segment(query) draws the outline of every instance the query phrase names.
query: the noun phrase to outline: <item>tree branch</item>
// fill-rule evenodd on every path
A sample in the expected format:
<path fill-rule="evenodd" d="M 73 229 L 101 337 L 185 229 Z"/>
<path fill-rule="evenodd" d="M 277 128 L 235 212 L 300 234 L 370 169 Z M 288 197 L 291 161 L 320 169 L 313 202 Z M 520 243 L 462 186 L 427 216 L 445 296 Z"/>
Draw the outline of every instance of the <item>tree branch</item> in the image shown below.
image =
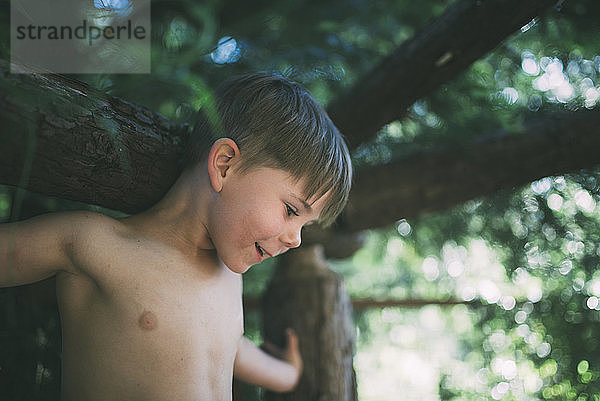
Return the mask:
<path fill-rule="evenodd" d="M 393 163 L 360 170 L 355 181 L 348 206 L 337 228 L 345 233 L 389 225 L 402 218 L 412 218 L 429 212 L 443 210 L 468 200 L 500 190 L 523 185 L 546 176 L 560 174 L 597 166 L 600 162 L 600 136 L 597 131 L 600 124 L 600 110 L 585 110 L 548 116 L 525 123 L 522 132 L 498 132 L 487 135 L 462 146 L 420 153 Z"/>
<path fill-rule="evenodd" d="M 468 66 L 491 51 L 503 40 L 528 23 L 546 9 L 557 3 L 557 0 L 461 0 L 448 8 L 444 14 L 424 28 L 411 39 L 402 44 L 378 66 L 367 75 L 363 77 L 344 95 L 336 99 L 330 106 L 328 110 L 333 120 L 346 137 L 352 149 L 375 136 L 378 130 L 386 124 L 402 118 L 407 108 L 417 100 L 465 70 Z"/>
<path fill-rule="evenodd" d="M 157 202 L 179 175 L 178 163 L 188 130 L 186 125 L 177 124 L 150 110 L 100 92 L 82 83 L 59 75 L 23 74 L 9 74 L 7 63 L 1 62 L 0 67 L 0 137 L 2 143 L 0 162 L 0 183 L 23 187 L 35 192 L 84 202 L 130 213 L 141 211 Z"/>
<path fill-rule="evenodd" d="M 443 300 L 429 299 L 417 299 L 413 298 L 409 299 L 402 299 L 386 298 L 382 299 L 368 298 L 351 298 L 351 302 L 353 310 L 359 310 L 381 308 L 391 307 L 406 308 L 418 308 L 431 305 L 435 305 L 443 307 L 459 305 L 471 305 L 478 304 L 478 301 L 467 301 L 456 299 L 447 299 Z M 243 301 L 244 309 L 247 310 L 255 310 L 260 308 L 262 301 L 260 298 L 254 297 L 244 297 Z"/>

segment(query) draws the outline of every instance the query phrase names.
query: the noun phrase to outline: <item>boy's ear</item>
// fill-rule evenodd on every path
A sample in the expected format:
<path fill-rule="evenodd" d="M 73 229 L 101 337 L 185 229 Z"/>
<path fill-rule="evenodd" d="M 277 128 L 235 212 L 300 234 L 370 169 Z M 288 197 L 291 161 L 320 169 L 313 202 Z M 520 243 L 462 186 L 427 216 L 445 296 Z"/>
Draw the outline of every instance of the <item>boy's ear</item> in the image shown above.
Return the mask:
<path fill-rule="evenodd" d="M 208 159 L 208 174 L 210 179 L 211 185 L 216 192 L 220 192 L 223 185 L 223 180 L 230 171 L 231 167 L 239 161 L 240 155 L 239 149 L 235 141 L 229 138 L 220 138 L 213 144 L 209 152 Z"/>

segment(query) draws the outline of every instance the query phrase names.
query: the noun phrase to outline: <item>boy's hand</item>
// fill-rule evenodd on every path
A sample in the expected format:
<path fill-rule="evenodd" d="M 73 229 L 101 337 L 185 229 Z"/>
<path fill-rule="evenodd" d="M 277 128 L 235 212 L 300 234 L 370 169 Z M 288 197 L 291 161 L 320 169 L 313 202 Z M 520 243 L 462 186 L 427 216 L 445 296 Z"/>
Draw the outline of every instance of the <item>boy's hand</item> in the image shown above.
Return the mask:
<path fill-rule="evenodd" d="M 287 342 L 285 349 L 281 349 L 270 343 L 266 343 L 262 346 L 266 351 L 256 346 L 249 340 L 245 338 L 241 339 L 234 365 L 234 375 L 239 379 L 255 385 L 260 386 L 272 391 L 281 392 L 286 392 L 293 391 L 297 385 L 302 373 L 303 367 L 302 359 L 299 350 L 298 339 L 296 333 L 291 329 L 286 330 Z"/>
<path fill-rule="evenodd" d="M 286 348 L 283 350 L 269 342 L 265 342 L 262 346 L 268 353 L 286 362 L 295 368 L 297 376 L 294 386 L 295 387 L 302 374 L 303 368 L 303 364 L 299 348 L 298 338 L 294 330 L 290 328 L 286 330 L 287 341 Z"/>

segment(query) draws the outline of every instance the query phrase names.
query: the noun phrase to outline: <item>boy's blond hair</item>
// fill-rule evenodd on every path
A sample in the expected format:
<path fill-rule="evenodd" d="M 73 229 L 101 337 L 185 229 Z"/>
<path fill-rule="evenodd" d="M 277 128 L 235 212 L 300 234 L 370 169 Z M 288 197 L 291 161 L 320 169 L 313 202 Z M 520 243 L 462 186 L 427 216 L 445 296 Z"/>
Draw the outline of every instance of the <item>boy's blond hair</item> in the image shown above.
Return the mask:
<path fill-rule="evenodd" d="M 301 85 L 281 76 L 267 73 L 253 73 L 232 78 L 223 83 L 215 93 L 213 107 L 205 107 L 199 111 L 185 158 L 185 168 L 191 167 L 204 160 L 212 143 L 218 138 L 225 137 L 233 139 L 238 145 L 241 155 L 240 168 L 243 173 L 254 167 L 269 167 L 289 172 L 295 180 L 305 179 L 304 197 L 308 200 L 314 196 L 318 199 L 331 189 L 331 193 L 319 219 L 319 224 L 326 227 L 333 223 L 346 204 L 351 185 L 352 175 L 351 159 L 342 135 L 335 126 L 325 111 Z"/>

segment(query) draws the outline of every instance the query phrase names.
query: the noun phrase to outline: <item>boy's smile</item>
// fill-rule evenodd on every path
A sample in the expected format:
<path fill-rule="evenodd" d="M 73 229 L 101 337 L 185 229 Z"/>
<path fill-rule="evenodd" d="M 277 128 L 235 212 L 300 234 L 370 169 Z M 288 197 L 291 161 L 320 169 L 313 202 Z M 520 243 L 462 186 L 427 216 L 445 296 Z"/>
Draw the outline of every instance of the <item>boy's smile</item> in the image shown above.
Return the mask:
<path fill-rule="evenodd" d="M 301 245 L 301 228 L 317 220 L 327 200 L 327 194 L 317 200 L 311 200 L 312 205 L 303 201 L 302 191 L 304 186 L 302 181 L 297 182 L 286 172 L 272 168 L 259 167 L 242 174 L 234 168 L 229 168 L 222 180 L 222 186 L 211 201 L 207 225 L 211 239 L 221 260 L 234 272 L 243 273 L 252 265 L 260 262 L 269 257 L 273 257 Z"/>
<path fill-rule="evenodd" d="M 273 257 L 273 255 L 268 252 L 264 249 L 257 243 L 255 243 L 255 246 L 259 255 L 259 259 L 260 257 L 261 261 L 265 254 L 270 257 Z"/>

